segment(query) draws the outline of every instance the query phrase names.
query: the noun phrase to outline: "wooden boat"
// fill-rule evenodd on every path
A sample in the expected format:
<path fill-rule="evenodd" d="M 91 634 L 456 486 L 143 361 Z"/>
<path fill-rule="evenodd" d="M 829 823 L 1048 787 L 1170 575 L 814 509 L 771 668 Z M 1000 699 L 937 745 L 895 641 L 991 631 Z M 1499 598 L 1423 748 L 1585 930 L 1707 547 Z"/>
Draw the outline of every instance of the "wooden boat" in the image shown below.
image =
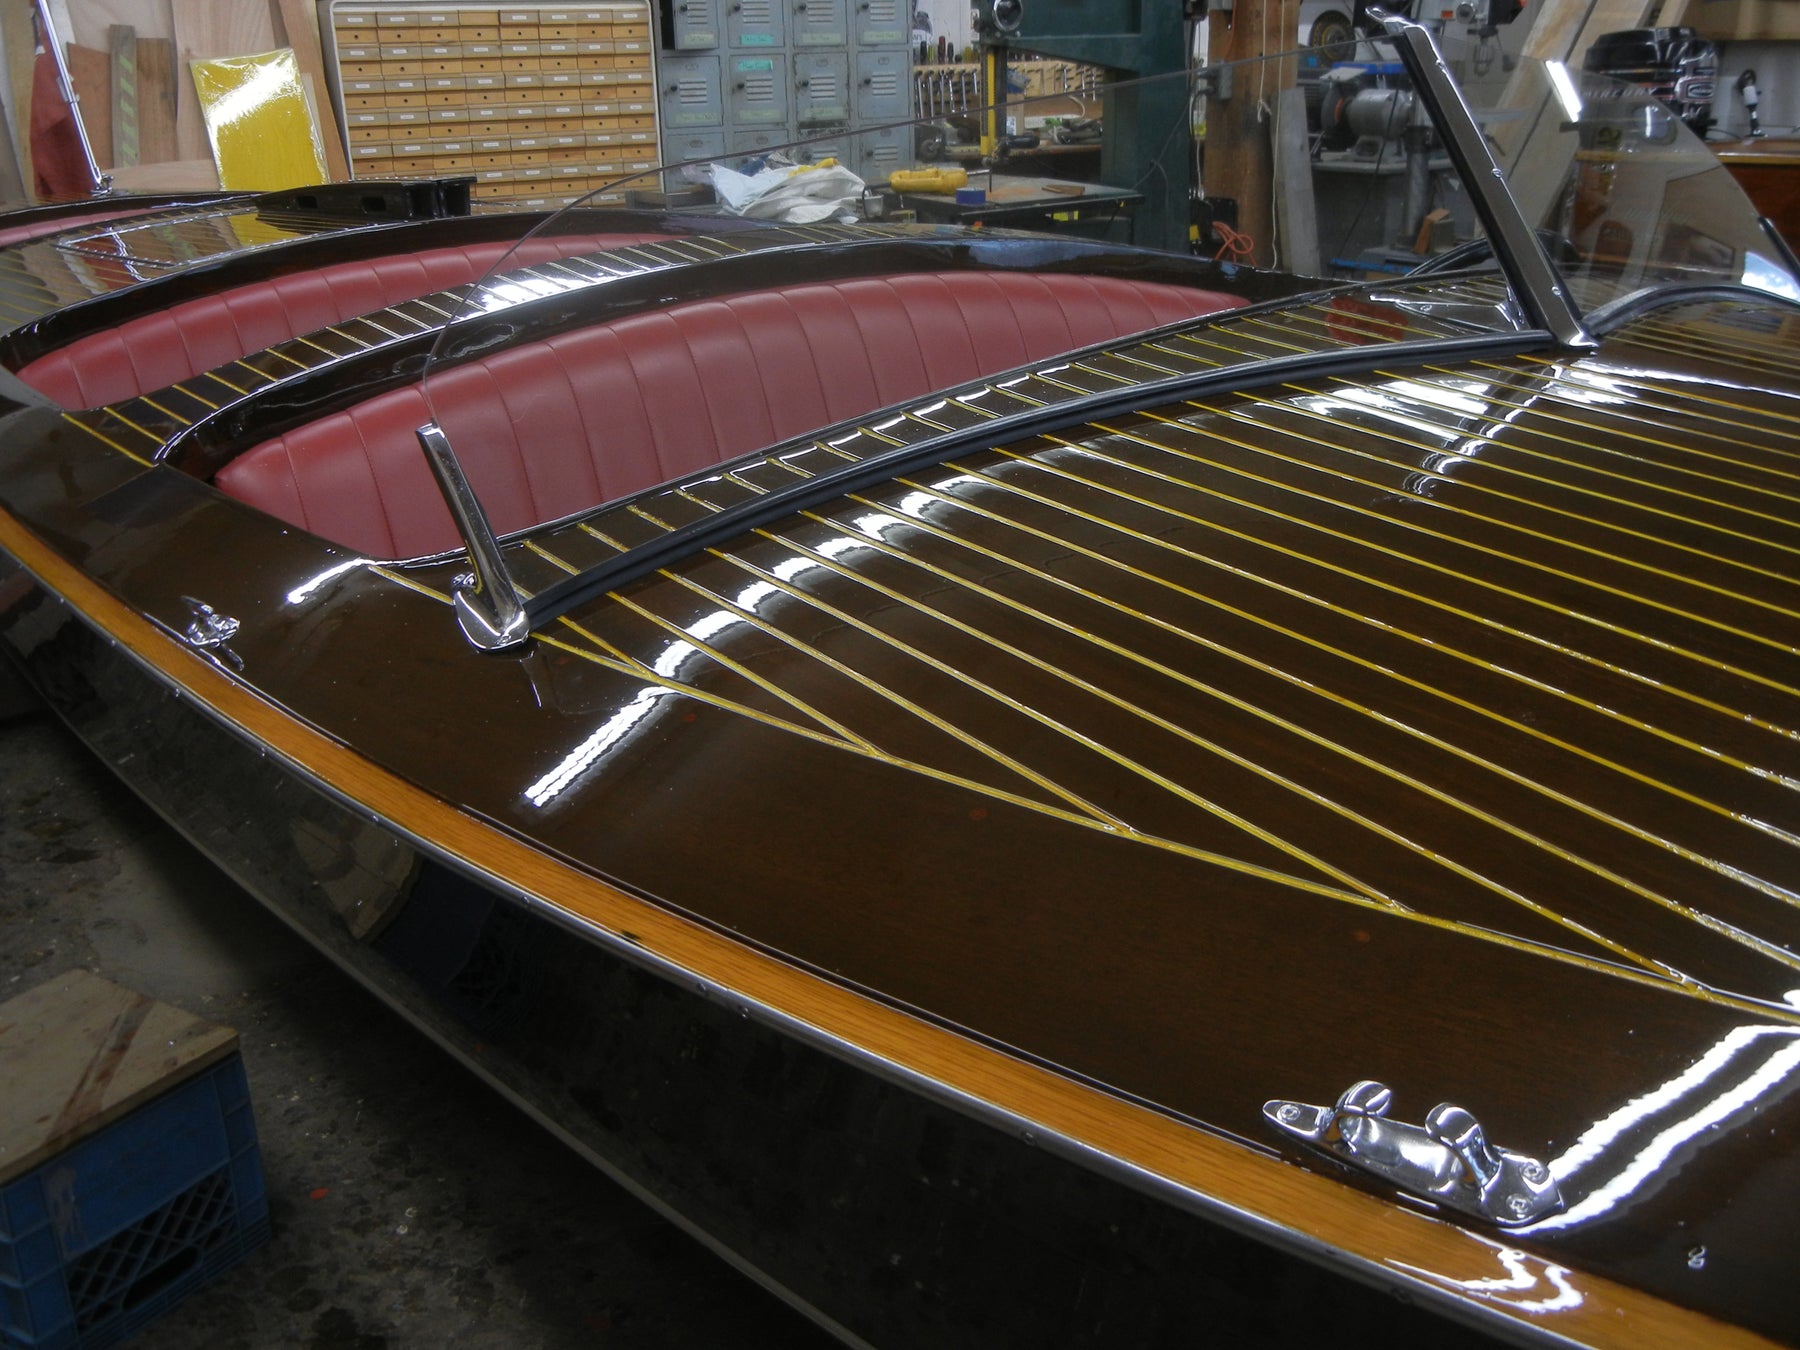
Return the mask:
<path fill-rule="evenodd" d="M 1635 94 L 1520 75 L 1502 135 L 1479 132 L 1422 28 L 1392 28 L 1428 138 L 1408 133 L 1420 173 L 1385 177 L 1468 205 L 1459 248 L 1373 280 L 1287 276 L 1081 239 L 883 225 L 741 227 L 575 210 L 480 277 L 96 400 L 85 381 L 142 338 L 293 282 L 324 253 L 459 247 L 491 225 L 457 219 L 283 241 L 46 312 L 14 331 L 0 459 L 0 632 L 36 687 L 118 773 L 278 913 L 607 1169 L 852 1344 L 949 1346 L 1417 1339 L 1455 1328 L 1530 1344 L 1800 1344 L 1786 1233 L 1796 1176 L 1800 570 L 1793 502 L 1800 275 L 1697 141 Z M 1382 147 L 1312 161 L 1322 189 L 1384 180 Z M 1319 257 L 1372 258 L 1341 216 Z M 189 227 L 162 217 L 131 255 Z"/>

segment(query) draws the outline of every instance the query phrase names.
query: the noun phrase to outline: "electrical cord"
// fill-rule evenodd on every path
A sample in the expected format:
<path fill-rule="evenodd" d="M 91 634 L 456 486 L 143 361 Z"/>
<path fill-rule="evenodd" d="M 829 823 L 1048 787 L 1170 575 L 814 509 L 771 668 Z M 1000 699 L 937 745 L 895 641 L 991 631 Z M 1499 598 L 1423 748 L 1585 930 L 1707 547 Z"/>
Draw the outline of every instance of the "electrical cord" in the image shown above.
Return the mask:
<path fill-rule="evenodd" d="M 1214 261 L 1223 260 L 1227 254 L 1231 255 L 1232 261 L 1249 265 L 1253 260 L 1256 242 L 1250 235 L 1238 231 L 1221 221 L 1214 221 L 1213 232 L 1221 242 L 1221 246 L 1214 255 Z"/>

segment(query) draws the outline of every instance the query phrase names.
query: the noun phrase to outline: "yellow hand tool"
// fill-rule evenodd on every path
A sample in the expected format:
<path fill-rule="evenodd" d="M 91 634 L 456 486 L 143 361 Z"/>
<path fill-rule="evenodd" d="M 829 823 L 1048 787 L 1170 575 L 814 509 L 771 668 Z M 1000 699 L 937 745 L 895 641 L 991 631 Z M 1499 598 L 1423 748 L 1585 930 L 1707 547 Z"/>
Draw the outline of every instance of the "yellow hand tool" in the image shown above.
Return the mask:
<path fill-rule="evenodd" d="M 899 192 L 950 193 L 969 184 L 967 172 L 959 167 L 911 170 L 898 170 L 891 173 L 887 186 Z"/>

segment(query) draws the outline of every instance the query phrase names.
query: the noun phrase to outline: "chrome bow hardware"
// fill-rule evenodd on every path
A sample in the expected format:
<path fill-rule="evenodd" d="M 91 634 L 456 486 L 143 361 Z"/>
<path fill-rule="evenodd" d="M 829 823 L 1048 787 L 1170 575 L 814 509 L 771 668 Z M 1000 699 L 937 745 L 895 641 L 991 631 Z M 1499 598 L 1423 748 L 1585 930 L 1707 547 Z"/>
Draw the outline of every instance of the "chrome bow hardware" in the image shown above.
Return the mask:
<path fill-rule="evenodd" d="M 1394 1094 L 1382 1083 L 1364 1080 L 1350 1087 L 1332 1108 L 1276 1099 L 1265 1103 L 1264 1115 L 1276 1128 L 1337 1160 L 1372 1173 L 1398 1187 L 1496 1225 L 1516 1227 L 1560 1211 L 1565 1206 L 1551 1170 L 1540 1161 L 1490 1145 L 1480 1124 L 1468 1110 L 1445 1102 L 1433 1108 L 1421 1126 L 1387 1119 Z"/>
<path fill-rule="evenodd" d="M 213 607 L 190 596 L 182 596 L 182 601 L 190 607 L 192 616 L 184 631 L 184 638 L 194 647 L 214 652 L 239 672 L 243 669 L 243 661 L 227 645 L 240 629 L 240 623 L 236 618 L 219 613 Z"/>

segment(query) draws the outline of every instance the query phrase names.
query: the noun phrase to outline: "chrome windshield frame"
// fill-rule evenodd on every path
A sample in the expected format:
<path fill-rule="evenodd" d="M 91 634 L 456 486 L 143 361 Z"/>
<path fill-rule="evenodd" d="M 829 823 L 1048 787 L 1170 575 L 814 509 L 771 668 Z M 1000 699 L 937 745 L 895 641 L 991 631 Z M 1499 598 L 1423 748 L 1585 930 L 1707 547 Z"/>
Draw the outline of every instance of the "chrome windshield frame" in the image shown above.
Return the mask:
<path fill-rule="evenodd" d="M 1414 21 L 1386 16 L 1385 28 L 1419 91 L 1427 97 L 1446 150 L 1466 186 L 1491 243 L 1494 256 L 1532 325 L 1546 330 L 1561 346 L 1589 349 L 1597 344 L 1534 228 L 1506 186 L 1505 173 L 1494 158 L 1474 116 L 1452 78 L 1443 54 L 1430 30 Z"/>

